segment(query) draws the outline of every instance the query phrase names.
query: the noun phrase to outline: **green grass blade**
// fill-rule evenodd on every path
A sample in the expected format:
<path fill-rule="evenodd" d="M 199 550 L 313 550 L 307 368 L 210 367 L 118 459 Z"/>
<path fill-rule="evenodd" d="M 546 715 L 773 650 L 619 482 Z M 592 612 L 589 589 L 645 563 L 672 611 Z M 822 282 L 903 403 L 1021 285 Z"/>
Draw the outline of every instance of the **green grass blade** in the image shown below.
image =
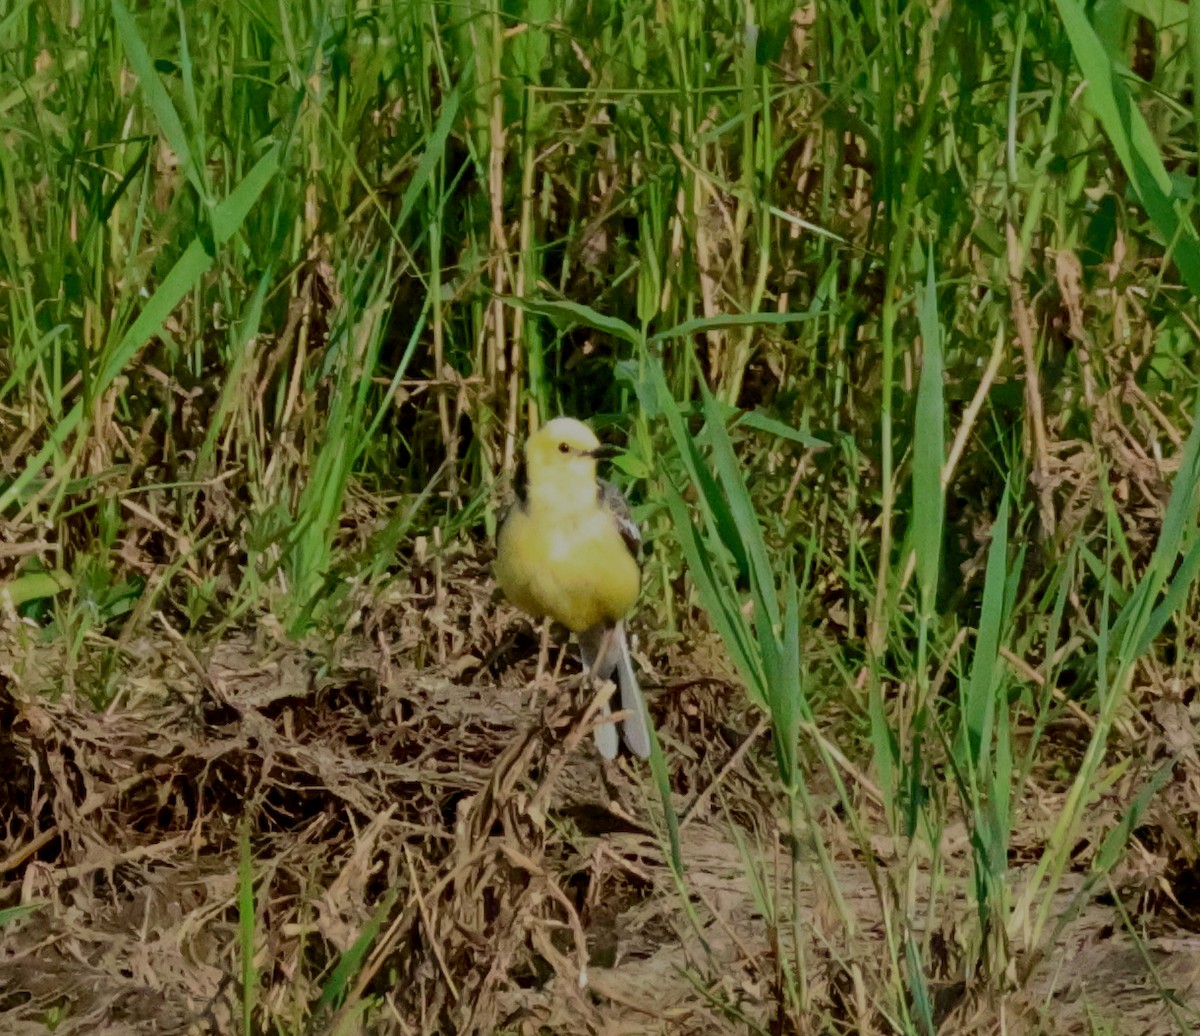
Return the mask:
<path fill-rule="evenodd" d="M 0 581 L 0 610 L 6 611 L 20 607 L 32 601 L 51 597 L 74 586 L 74 580 L 69 573 L 61 570 L 31 572 L 8 581 Z"/>
<path fill-rule="evenodd" d="M 433 130 L 428 139 L 416 169 L 403 194 L 400 211 L 395 223 L 395 230 L 404 226 L 440 162 L 444 160 L 446 145 L 459 112 L 461 101 L 461 90 L 456 87 L 446 97 Z"/>
<path fill-rule="evenodd" d="M 17 922 L 43 909 L 49 905 L 46 900 L 35 900 L 12 907 L 0 908 L 0 929 Z"/>
<path fill-rule="evenodd" d="M 197 238 L 188 246 L 115 346 L 109 351 L 91 388 L 94 397 L 102 394 L 143 346 L 158 332 L 182 299 L 211 267 L 215 259 Z M 244 219 L 278 169 L 278 148 L 272 148 L 252 169 L 245 179 L 216 210 L 212 223 L 232 234 Z M 0 492 L 0 513 L 4 512 L 24 491 L 28 485 L 61 449 L 63 445 L 79 426 L 84 414 L 83 402 L 76 402 L 51 431 L 47 441 L 19 475 Z"/>
<path fill-rule="evenodd" d="M 702 387 L 706 437 L 713 450 L 713 460 L 739 543 L 748 563 L 756 609 L 766 609 L 756 621 L 769 621 L 772 627 L 779 625 L 779 609 L 775 594 L 775 579 L 758 516 L 754 508 L 746 482 L 744 465 L 737 456 L 725 427 L 722 409 L 715 398 Z"/>
<path fill-rule="evenodd" d="M 999 653 L 1004 619 L 1007 570 L 1008 531 L 1010 496 L 1007 487 L 992 528 L 992 539 L 988 552 L 983 593 L 983 600 L 969 677 L 966 684 L 962 706 L 962 715 L 966 738 L 966 766 L 977 771 L 985 765 L 991 750 L 991 737 L 997 709 L 1001 707 L 1000 697 L 1003 673 Z"/>
<path fill-rule="evenodd" d="M 644 347 L 644 339 L 640 332 L 622 319 L 602 314 L 590 306 L 572 301 L 537 298 L 521 298 L 506 296 L 504 301 L 531 313 L 547 317 L 562 325 L 579 324 L 605 332 L 638 348 Z"/>
<path fill-rule="evenodd" d="M 208 201 L 209 194 L 200 169 L 195 160 L 189 140 L 177 111 L 156 71 L 153 61 L 132 15 L 122 0 L 111 0 L 113 18 L 130 64 L 138 78 L 141 89 L 156 118 L 165 138 L 177 157 L 189 181 L 202 200 Z"/>
<path fill-rule="evenodd" d="M 353 980 L 359 971 L 384 922 L 388 918 L 399 895 L 399 889 L 391 888 L 387 893 L 350 947 L 341 954 L 318 999 L 315 1010 L 318 1014 L 342 1002 L 349 991 Z"/>
<path fill-rule="evenodd" d="M 921 611 L 924 616 L 932 615 L 935 605 L 941 560 L 944 518 L 944 493 L 942 485 L 942 468 L 945 461 L 944 433 L 945 419 L 942 346 L 933 267 L 930 255 L 925 288 L 920 297 L 918 313 L 923 345 L 923 357 L 916 405 L 912 486 L 913 498 L 913 542 L 916 552 L 916 574 L 921 597 Z"/>
<path fill-rule="evenodd" d="M 719 330 L 765 326 L 777 327 L 806 322 L 820 315 L 819 313 L 786 313 L 760 312 L 759 313 L 729 314 L 689 320 L 649 336 L 648 343 L 655 343 L 677 338 L 686 338 L 698 333 Z"/>
<path fill-rule="evenodd" d="M 241 1003 L 243 1036 L 254 1036 L 253 1015 L 258 984 L 258 972 L 255 963 L 255 904 L 253 864 L 248 822 L 243 822 L 239 827 L 238 908 L 239 949 L 241 961 L 242 999 Z"/>
<path fill-rule="evenodd" d="M 766 683 L 761 661 L 753 647 L 753 634 L 739 606 L 739 598 L 732 580 L 714 566 L 705 542 L 693 525 L 687 504 L 675 486 L 667 485 L 666 502 L 690 576 L 697 589 L 702 604 L 722 639 L 733 663 L 744 679 L 751 699 L 766 711 L 768 707 L 764 690 Z"/>
<path fill-rule="evenodd" d="M 1143 205 L 1174 255 L 1178 269 L 1193 296 L 1200 296 L 1200 237 L 1190 219 L 1180 214 L 1172 197 L 1171 180 L 1149 127 L 1120 76 L 1124 70 L 1117 69 L 1081 6 L 1076 0 L 1055 0 L 1077 61 L 1087 82 L 1087 97 Z"/>
<path fill-rule="evenodd" d="M 746 427 L 761 431 L 782 439 L 789 440 L 811 449 L 826 449 L 830 447 L 830 443 L 796 429 L 759 411 L 745 411 L 737 414 L 734 420 L 734 427 Z"/>
<path fill-rule="evenodd" d="M 222 202 L 214 207 L 211 214 L 211 220 L 216 246 L 224 245 L 239 231 L 264 191 L 279 171 L 282 145 L 273 145 L 257 162 Z"/>

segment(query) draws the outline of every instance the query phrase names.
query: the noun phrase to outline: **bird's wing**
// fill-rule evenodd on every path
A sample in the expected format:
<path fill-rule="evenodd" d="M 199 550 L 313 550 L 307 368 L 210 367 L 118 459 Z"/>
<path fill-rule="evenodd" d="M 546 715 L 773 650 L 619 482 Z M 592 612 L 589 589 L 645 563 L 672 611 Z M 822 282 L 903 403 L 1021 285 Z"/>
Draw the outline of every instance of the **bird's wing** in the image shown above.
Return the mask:
<path fill-rule="evenodd" d="M 520 453 L 517 458 L 513 475 L 513 488 L 517 501 L 524 505 L 527 497 L 528 477 L 526 461 L 523 453 Z"/>
<path fill-rule="evenodd" d="M 527 505 L 527 490 L 528 484 L 526 463 L 523 455 L 518 455 L 512 481 L 513 499 L 505 504 L 499 514 L 497 525 L 497 529 L 501 528 L 515 508 L 525 509 Z"/>
<path fill-rule="evenodd" d="M 627 502 L 619 490 L 610 483 L 598 479 L 598 503 L 613 516 L 623 541 L 630 553 L 640 565 L 643 560 L 644 546 L 640 531 L 633 519 Z"/>
<path fill-rule="evenodd" d="M 615 675 L 620 691 L 622 709 L 629 715 L 623 725 L 624 739 L 633 754 L 646 759 L 650 754 L 649 720 L 644 699 L 633 665 L 628 641 L 623 622 L 618 622 L 607 634 L 602 627 L 594 627 L 580 636 L 581 651 L 585 667 L 599 679 L 609 679 Z M 598 480 L 598 503 L 614 520 L 626 547 L 640 566 L 643 562 L 645 547 L 638 526 L 633 520 L 627 501 L 616 487 L 602 480 Z M 600 752 L 606 758 L 615 758 L 617 748 L 615 727 L 609 723 L 596 728 L 595 735 Z M 597 657 L 607 644 L 603 657 Z"/>

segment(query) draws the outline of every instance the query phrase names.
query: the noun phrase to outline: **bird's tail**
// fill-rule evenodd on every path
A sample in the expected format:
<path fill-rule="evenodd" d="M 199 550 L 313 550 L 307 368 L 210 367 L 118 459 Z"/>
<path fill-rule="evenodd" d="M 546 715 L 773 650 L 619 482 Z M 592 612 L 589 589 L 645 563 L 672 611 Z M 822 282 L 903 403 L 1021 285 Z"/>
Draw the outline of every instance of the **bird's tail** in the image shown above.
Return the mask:
<path fill-rule="evenodd" d="M 597 625 L 579 634 L 581 661 L 586 673 L 594 680 L 603 681 L 611 678 L 618 663 L 614 649 L 615 636 L 607 637 L 603 626 Z M 614 759 L 619 751 L 618 734 L 615 724 L 610 722 L 597 725 L 594 730 L 594 739 L 601 756 L 607 759 Z M 606 701 L 602 710 L 603 717 L 611 715 L 611 706 Z M 603 650 L 604 658 L 599 657 Z"/>
<path fill-rule="evenodd" d="M 650 753 L 649 723 L 643 696 L 633 665 L 628 642 L 623 623 L 618 623 L 606 639 L 604 627 L 594 627 L 580 635 L 581 658 L 586 669 L 598 680 L 615 679 L 620 690 L 622 710 L 628 713 L 623 725 L 624 741 L 632 753 L 646 759 Z M 597 726 L 594 736 L 598 749 L 604 758 L 614 759 L 618 750 L 616 724 L 608 723 Z M 604 708 L 604 715 L 612 714 L 607 703 Z M 603 650 L 604 658 L 598 657 Z"/>
<path fill-rule="evenodd" d="M 624 624 L 619 622 L 614 631 L 614 639 L 618 652 L 616 665 L 622 710 L 629 713 L 623 724 L 624 739 L 631 752 L 643 759 L 650 757 L 651 749 L 648 715 L 644 699 L 633 664 Z"/>

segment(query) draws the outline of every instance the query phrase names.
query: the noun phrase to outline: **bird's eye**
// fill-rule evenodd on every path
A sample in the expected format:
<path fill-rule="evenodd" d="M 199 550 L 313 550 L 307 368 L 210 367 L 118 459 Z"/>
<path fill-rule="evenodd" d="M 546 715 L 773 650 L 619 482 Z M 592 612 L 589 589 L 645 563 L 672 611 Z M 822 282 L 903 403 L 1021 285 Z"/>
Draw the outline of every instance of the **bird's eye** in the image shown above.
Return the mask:
<path fill-rule="evenodd" d="M 565 442 L 561 442 L 558 447 L 560 453 L 566 454 L 570 452 L 570 446 Z"/>

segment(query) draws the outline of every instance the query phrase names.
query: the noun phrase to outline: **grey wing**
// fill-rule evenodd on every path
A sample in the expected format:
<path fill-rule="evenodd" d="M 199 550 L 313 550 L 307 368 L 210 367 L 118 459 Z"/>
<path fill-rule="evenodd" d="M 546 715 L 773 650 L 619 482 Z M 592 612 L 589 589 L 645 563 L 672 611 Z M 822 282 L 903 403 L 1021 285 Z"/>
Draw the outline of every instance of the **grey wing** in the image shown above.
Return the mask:
<path fill-rule="evenodd" d="M 598 502 L 613 515 L 623 540 L 631 555 L 641 564 L 644 556 L 644 546 L 640 532 L 632 517 L 628 503 L 616 487 L 604 480 L 598 480 Z"/>
<path fill-rule="evenodd" d="M 518 458 L 512 481 L 512 486 L 514 497 L 501 510 L 498 517 L 497 530 L 501 528 L 515 508 L 527 509 L 527 478 L 525 462 L 523 456 Z"/>

